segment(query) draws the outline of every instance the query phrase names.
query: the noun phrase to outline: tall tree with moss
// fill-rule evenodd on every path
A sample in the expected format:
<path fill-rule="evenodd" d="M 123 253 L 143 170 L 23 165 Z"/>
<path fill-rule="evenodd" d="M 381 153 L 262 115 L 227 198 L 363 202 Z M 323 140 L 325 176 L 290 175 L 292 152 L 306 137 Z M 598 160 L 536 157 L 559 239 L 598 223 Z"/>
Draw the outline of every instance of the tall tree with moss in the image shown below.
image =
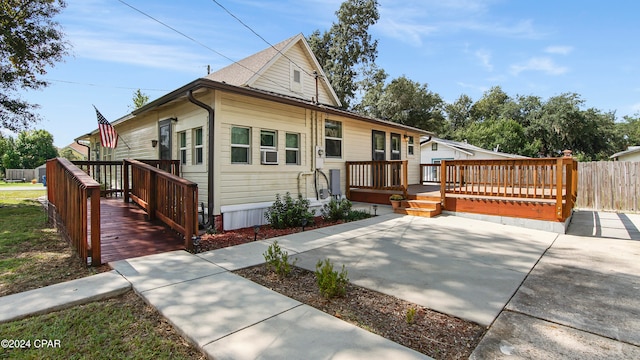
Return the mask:
<path fill-rule="evenodd" d="M 0 0 L 0 127 L 8 129 L 15 132 L 26 129 L 39 120 L 38 116 L 34 111 L 38 106 L 21 99 L 17 92 L 20 90 L 39 89 L 49 84 L 41 77 L 47 73 L 47 68 L 62 60 L 68 50 L 68 45 L 63 38 L 63 33 L 59 24 L 52 19 L 66 6 L 65 0 Z"/>
<path fill-rule="evenodd" d="M 369 67 L 373 65 L 377 56 L 377 40 L 373 40 L 368 31 L 379 19 L 378 0 L 345 0 L 336 13 L 338 23 L 333 23 L 330 29 L 322 33 L 316 29 L 308 38 L 309 44 L 321 65 L 344 108 L 349 108 L 358 90 L 359 77 L 362 77 Z"/>

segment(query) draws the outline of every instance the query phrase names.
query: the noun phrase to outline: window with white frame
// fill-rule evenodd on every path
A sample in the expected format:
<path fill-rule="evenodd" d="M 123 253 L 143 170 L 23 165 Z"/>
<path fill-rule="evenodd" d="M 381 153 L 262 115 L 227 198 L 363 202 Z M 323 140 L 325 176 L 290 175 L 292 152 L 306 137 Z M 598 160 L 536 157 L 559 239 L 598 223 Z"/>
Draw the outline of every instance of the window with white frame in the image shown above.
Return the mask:
<path fill-rule="evenodd" d="M 231 127 L 231 164 L 250 164 L 250 143 L 251 133 L 250 128 L 242 127 Z"/>
<path fill-rule="evenodd" d="M 193 151 L 193 165 L 199 165 L 203 164 L 203 153 L 204 149 L 203 144 L 203 131 L 202 127 L 193 130 L 193 144 L 194 142 Z"/>
<path fill-rule="evenodd" d="M 261 142 L 261 149 L 268 150 L 275 150 L 277 146 L 277 132 L 273 130 L 261 130 L 260 136 Z"/>
<path fill-rule="evenodd" d="M 183 131 L 178 133 L 179 150 L 180 156 L 180 161 L 181 165 L 186 165 L 187 163 L 187 136 L 186 131 Z"/>
<path fill-rule="evenodd" d="M 299 157 L 300 149 L 300 145 L 299 141 L 300 139 L 300 135 L 296 133 L 286 133 L 286 143 L 285 147 L 286 151 L 286 164 L 299 165 L 300 163 L 300 155 Z"/>
<path fill-rule="evenodd" d="M 434 143 L 436 142 L 432 143 L 432 145 L 431 150 L 434 151 L 438 151 L 438 143 Z"/>
<path fill-rule="evenodd" d="M 329 158 L 342 158 L 342 123 L 338 121 L 326 120 L 325 123 L 325 156 Z"/>
<path fill-rule="evenodd" d="M 412 136 L 408 136 L 407 145 L 407 154 L 411 156 L 414 155 L 414 137 Z"/>

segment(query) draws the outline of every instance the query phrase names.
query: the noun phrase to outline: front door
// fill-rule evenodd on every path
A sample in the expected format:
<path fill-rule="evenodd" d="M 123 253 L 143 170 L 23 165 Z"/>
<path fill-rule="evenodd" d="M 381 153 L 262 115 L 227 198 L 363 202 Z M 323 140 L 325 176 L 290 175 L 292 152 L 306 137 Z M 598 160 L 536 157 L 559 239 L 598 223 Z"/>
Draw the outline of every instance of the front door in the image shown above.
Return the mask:
<path fill-rule="evenodd" d="M 172 160 L 171 148 L 172 143 L 171 134 L 171 119 L 167 119 L 159 122 L 159 160 Z"/>
<path fill-rule="evenodd" d="M 372 132 L 372 159 L 374 162 L 372 165 L 372 186 L 375 188 L 381 188 L 385 186 L 386 172 L 385 163 L 382 162 L 386 160 L 386 137 L 385 132 L 374 130 Z M 380 161 L 380 163 L 376 163 L 376 161 Z"/>

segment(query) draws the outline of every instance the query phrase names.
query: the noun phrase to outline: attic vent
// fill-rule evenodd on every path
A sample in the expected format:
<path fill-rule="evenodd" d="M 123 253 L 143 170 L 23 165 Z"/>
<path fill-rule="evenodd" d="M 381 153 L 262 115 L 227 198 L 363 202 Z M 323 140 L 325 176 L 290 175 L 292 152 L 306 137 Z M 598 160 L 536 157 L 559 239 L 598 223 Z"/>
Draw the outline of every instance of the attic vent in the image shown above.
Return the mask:
<path fill-rule="evenodd" d="M 261 153 L 261 164 L 270 165 L 277 165 L 278 163 L 278 152 L 274 150 L 262 150 Z"/>
<path fill-rule="evenodd" d="M 297 66 L 292 63 L 291 62 L 290 69 L 290 89 L 292 92 L 301 93 L 303 88 L 303 79 L 301 75 L 301 70 Z"/>

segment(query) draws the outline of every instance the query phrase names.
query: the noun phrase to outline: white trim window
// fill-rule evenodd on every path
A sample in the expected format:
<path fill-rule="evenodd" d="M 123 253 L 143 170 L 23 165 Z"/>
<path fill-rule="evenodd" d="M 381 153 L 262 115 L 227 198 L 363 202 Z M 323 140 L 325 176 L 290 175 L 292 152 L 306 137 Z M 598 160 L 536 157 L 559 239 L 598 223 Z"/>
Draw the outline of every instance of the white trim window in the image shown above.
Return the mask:
<path fill-rule="evenodd" d="M 193 165 L 200 165 L 204 163 L 204 151 L 203 132 L 203 128 L 201 127 L 193 130 L 193 144 L 194 142 L 193 151 Z"/>
<path fill-rule="evenodd" d="M 408 136 L 407 145 L 407 153 L 409 156 L 413 156 L 414 154 L 414 137 L 412 136 Z"/>
<path fill-rule="evenodd" d="M 342 122 L 330 120 L 325 120 L 325 153 L 327 158 L 342 158 Z"/>
<path fill-rule="evenodd" d="M 277 148 L 277 131 L 273 130 L 261 130 L 260 134 L 261 148 L 263 150 L 276 150 Z"/>
<path fill-rule="evenodd" d="M 231 164 L 250 164 L 250 160 L 251 148 L 250 144 L 251 134 L 251 129 L 246 127 L 231 127 Z"/>
<path fill-rule="evenodd" d="M 178 133 L 179 150 L 180 158 L 181 165 L 186 165 L 187 163 L 187 136 L 186 131 L 183 131 Z"/>
<path fill-rule="evenodd" d="M 300 134 L 294 133 L 286 133 L 286 142 L 285 146 L 286 158 L 286 164 L 293 165 L 300 165 Z"/>

